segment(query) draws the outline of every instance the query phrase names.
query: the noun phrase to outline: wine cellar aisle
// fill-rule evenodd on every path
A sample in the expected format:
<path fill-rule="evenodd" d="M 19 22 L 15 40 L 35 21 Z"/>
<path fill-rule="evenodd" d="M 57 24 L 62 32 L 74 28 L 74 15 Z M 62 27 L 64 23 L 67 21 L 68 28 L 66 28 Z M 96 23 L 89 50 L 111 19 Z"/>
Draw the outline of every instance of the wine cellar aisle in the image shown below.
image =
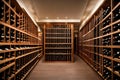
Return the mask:
<path fill-rule="evenodd" d="M 0 0 L 0 80 L 57 80 L 120 80 L 120 0 Z"/>
<path fill-rule="evenodd" d="M 27 78 L 26 80 L 102 80 L 102 79 L 99 75 L 94 72 L 92 68 L 91 68 L 81 59 L 77 56 L 75 56 L 75 61 L 74 63 L 58 62 L 59 63 L 55 62 L 52 63 L 44 62 L 44 60 L 42 60 L 39 62 L 38 63 L 36 66 Z"/>

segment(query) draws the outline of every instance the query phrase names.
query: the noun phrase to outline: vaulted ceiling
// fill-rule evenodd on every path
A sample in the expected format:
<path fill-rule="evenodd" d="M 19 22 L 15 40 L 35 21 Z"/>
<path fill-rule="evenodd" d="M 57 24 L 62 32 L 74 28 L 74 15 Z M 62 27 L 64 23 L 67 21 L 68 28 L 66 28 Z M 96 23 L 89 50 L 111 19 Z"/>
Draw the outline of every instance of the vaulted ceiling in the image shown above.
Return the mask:
<path fill-rule="evenodd" d="M 92 12 L 96 6 L 100 1 L 104 1 L 102 0 L 17 0 L 21 6 L 22 7 L 25 9 L 35 22 L 39 23 L 48 22 L 66 22 L 64 21 L 71 22 L 81 22 L 85 20 Z"/>

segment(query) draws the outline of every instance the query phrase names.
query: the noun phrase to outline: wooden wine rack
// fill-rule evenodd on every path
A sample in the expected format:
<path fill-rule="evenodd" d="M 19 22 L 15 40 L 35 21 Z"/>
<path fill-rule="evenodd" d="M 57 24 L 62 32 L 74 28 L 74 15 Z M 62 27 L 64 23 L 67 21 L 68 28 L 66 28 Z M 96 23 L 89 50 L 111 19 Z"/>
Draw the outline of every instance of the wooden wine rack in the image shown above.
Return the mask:
<path fill-rule="evenodd" d="M 40 41 L 40 40 L 38 37 L 38 32 L 37 28 L 32 21 L 25 11 L 21 9 L 19 5 L 16 1 L 17 0 L 0 0 L 0 80 L 24 80 L 29 73 L 37 63 L 42 54 L 42 47 Z"/>
<path fill-rule="evenodd" d="M 88 21 L 85 25 L 79 32 L 79 54 L 94 70 L 105 80 L 120 80 L 120 40 L 119 42 L 120 38 L 120 1 L 118 0 L 105 0 L 104 2 L 94 14 Z"/>
<path fill-rule="evenodd" d="M 51 24 L 53 23 L 44 25 L 44 55 L 45 61 L 49 62 L 50 61 L 55 61 L 53 62 L 58 61 L 63 61 L 61 62 L 65 61 L 69 62 L 73 62 L 73 57 L 74 59 L 73 52 L 74 48 L 73 47 L 73 32 L 74 34 L 73 29 L 74 31 L 73 26 L 72 24 L 58 24 L 60 23 L 56 24 L 58 23 Z"/>

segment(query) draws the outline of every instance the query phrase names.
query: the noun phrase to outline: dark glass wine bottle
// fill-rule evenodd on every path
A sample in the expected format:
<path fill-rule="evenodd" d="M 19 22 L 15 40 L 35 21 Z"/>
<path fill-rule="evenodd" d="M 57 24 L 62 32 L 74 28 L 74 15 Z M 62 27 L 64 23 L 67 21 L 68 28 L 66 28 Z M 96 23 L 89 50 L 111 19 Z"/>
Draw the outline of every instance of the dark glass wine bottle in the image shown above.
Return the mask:
<path fill-rule="evenodd" d="M 113 27 L 114 32 L 115 31 L 120 30 L 120 23 L 119 23 L 115 25 Z"/>
<path fill-rule="evenodd" d="M 113 0 L 113 6 L 116 6 L 120 1 L 118 0 Z"/>
<path fill-rule="evenodd" d="M 114 74 L 113 76 L 113 80 L 120 80 L 120 77 Z"/>
<path fill-rule="evenodd" d="M 120 50 L 115 48 L 113 51 L 114 52 L 113 57 L 115 58 L 119 58 L 120 60 Z"/>
<path fill-rule="evenodd" d="M 116 9 L 114 12 L 114 15 L 113 20 L 116 21 L 120 19 L 120 9 Z"/>
<path fill-rule="evenodd" d="M 114 66 L 114 70 L 119 72 L 120 74 L 120 63 L 115 63 Z"/>

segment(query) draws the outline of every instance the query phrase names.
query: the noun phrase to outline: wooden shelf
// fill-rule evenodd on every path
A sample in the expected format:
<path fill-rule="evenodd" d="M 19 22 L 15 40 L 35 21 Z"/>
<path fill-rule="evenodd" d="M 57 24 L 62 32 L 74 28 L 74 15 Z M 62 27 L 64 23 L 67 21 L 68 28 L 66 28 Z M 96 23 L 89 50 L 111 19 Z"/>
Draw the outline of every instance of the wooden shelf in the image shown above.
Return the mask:
<path fill-rule="evenodd" d="M 23 50 L 36 49 L 41 48 L 39 47 L 32 47 L 28 48 L 20 48 L 12 49 L 4 50 L 0 50 L 0 53 L 12 52 L 13 51 Z"/>
<path fill-rule="evenodd" d="M 38 37 L 37 37 L 33 35 L 31 35 L 31 34 L 19 29 L 14 27 L 13 26 L 6 23 L 0 21 L 1 24 L 5 26 L 10 27 L 10 28 L 20 32 L 30 36 L 39 40 Z"/>
<path fill-rule="evenodd" d="M 15 74 L 17 74 L 22 70 L 34 60 L 39 57 L 38 56 L 38 55 L 35 57 L 23 66 L 18 70 L 17 71 Z"/>
<path fill-rule="evenodd" d="M 38 62 L 37 60 L 35 63 L 29 70 L 24 76 L 24 78 L 23 76 L 21 80 L 24 80 L 34 67 L 35 67 Z"/>
<path fill-rule="evenodd" d="M 18 59 L 24 57 L 28 55 L 33 54 L 36 52 L 41 51 L 39 50 L 35 50 L 37 51 L 33 51 L 29 53 L 24 53 L 26 54 L 16 57 L 16 59 Z"/>
<path fill-rule="evenodd" d="M 45 53 L 48 55 L 71 55 L 71 53 Z"/>
<path fill-rule="evenodd" d="M 44 27 L 44 55 L 45 61 L 49 62 L 53 61 L 57 62 L 55 61 L 67 61 L 65 62 L 69 61 L 73 62 L 73 56 L 74 58 L 73 53 L 73 29 L 74 31 L 73 26 L 73 24 L 68 24 L 60 23 L 62 24 L 58 23 L 53 23 L 52 25 L 52 23 L 49 25 L 45 24 Z"/>
<path fill-rule="evenodd" d="M 11 4 L 9 4 L 4 0 L 2 0 L 4 3 L 5 4 L 15 13 L 18 17 L 20 17 L 18 13 L 9 5 Z"/>
<path fill-rule="evenodd" d="M 0 60 L 0 64 L 1 64 L 5 63 L 9 61 L 15 60 L 15 57 L 11 57 L 13 58 L 9 58 L 2 60 Z"/>
<path fill-rule="evenodd" d="M 68 44 L 66 45 L 70 44 L 71 46 L 71 43 L 44 43 L 47 44 Z"/>
<path fill-rule="evenodd" d="M 71 49 L 71 46 L 70 48 L 68 47 L 46 47 L 46 51 L 48 49 Z"/>
<path fill-rule="evenodd" d="M 71 37 L 46 37 L 46 39 L 66 39 L 64 40 L 68 39 L 71 39 Z"/>
<path fill-rule="evenodd" d="M 0 73 L 4 71 L 14 65 L 15 65 L 15 62 L 14 62 L 12 63 L 11 63 L 4 67 L 0 69 Z"/>
<path fill-rule="evenodd" d="M 38 31 L 37 27 L 26 12 L 20 7 L 16 0 L 1 0 L 0 3 L 0 13 L 1 11 L 0 18 L 0 76 L 0 80 L 19 80 L 24 79 L 33 68 L 36 63 L 43 54 L 42 53 L 42 34 L 40 38 L 38 35 Z M 25 75 L 24 76 L 24 77 L 21 76 Z"/>
<path fill-rule="evenodd" d="M 120 16 L 119 11 L 118 12 L 120 5 L 120 1 L 116 0 L 105 0 L 101 6 L 99 8 L 85 24 L 81 30 L 79 32 L 79 45 L 80 51 L 79 49 L 79 54 L 86 62 L 87 63 L 105 80 L 111 80 L 120 79 L 120 74 L 118 70 L 120 68 L 119 63 L 120 65 L 120 58 L 119 60 L 120 53 L 119 55 L 120 49 L 120 44 L 119 40 L 120 40 L 119 36 L 120 32 L 120 26 L 118 25 L 120 22 L 120 21 L 119 17 L 115 17 L 117 16 L 115 15 Z"/>

